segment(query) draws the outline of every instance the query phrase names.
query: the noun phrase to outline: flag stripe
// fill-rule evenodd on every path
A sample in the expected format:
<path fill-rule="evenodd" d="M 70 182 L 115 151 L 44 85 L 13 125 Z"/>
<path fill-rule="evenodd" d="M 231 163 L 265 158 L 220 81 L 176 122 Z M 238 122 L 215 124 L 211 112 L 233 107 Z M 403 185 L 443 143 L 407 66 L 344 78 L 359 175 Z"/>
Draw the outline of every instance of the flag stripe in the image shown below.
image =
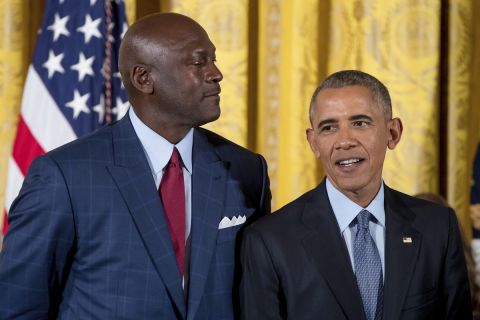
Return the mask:
<path fill-rule="evenodd" d="M 25 175 L 34 158 L 105 125 L 104 119 L 105 73 L 104 67 L 106 55 L 111 59 L 110 73 L 111 97 L 113 102 L 112 111 L 116 119 L 121 118 L 126 112 L 129 105 L 124 88 L 122 87 L 117 65 L 120 40 L 127 27 L 123 0 L 87 1 L 68 1 L 46 0 L 42 26 L 38 34 L 33 59 L 28 71 L 23 93 L 20 117 L 12 155 L 9 159 L 9 166 L 6 191 L 6 204 L 5 213 L 7 214 L 21 187 Z M 111 20 L 105 19 L 105 3 L 111 8 Z"/>
<path fill-rule="evenodd" d="M 3 229 L 2 231 L 4 235 L 8 229 L 8 216 L 6 211 L 4 211 L 4 217 Z"/>
<path fill-rule="evenodd" d="M 8 182 L 5 194 L 6 195 L 5 200 L 6 207 L 7 213 L 13 201 L 17 195 L 20 189 L 23 182 L 24 177 L 17 165 L 14 159 L 10 156 L 9 161 Z"/>
<path fill-rule="evenodd" d="M 17 130 L 17 138 L 14 144 L 13 152 L 13 156 L 22 174 L 26 175 L 28 169 L 31 163 L 36 157 L 45 153 L 42 147 L 38 143 L 36 139 L 33 136 L 30 130 L 26 125 L 22 117 L 20 117 Z"/>
<path fill-rule="evenodd" d="M 35 69 L 31 66 L 29 69 L 24 89 L 24 94 L 22 100 L 21 114 L 33 135 L 44 150 L 48 151 L 62 145 L 75 139 L 76 135 L 65 117 L 52 97 Z"/>

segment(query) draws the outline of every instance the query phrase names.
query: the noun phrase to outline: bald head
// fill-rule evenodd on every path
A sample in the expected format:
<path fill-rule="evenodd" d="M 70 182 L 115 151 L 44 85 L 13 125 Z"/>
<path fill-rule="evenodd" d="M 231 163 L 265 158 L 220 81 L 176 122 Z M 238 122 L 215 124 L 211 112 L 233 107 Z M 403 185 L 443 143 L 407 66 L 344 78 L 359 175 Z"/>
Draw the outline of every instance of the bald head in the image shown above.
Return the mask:
<path fill-rule="evenodd" d="M 139 64 L 153 65 L 158 62 L 158 59 L 165 55 L 166 50 L 177 49 L 185 44 L 185 40 L 193 34 L 206 34 L 205 30 L 194 20 L 184 15 L 173 13 L 160 13 L 147 16 L 135 22 L 127 31 L 121 43 L 119 53 L 119 70 L 128 93 L 131 89 L 131 83 L 130 78 L 132 69 L 134 65 Z"/>
<path fill-rule="evenodd" d="M 128 29 L 120 46 L 119 67 L 129 100 L 137 116 L 149 127 L 173 143 L 178 142 L 192 127 L 197 126 L 216 120 L 220 115 L 220 82 L 223 76 L 215 64 L 216 58 L 216 50 L 207 33 L 197 22 L 183 15 L 172 13 L 163 13 L 148 16 L 138 21 Z"/>

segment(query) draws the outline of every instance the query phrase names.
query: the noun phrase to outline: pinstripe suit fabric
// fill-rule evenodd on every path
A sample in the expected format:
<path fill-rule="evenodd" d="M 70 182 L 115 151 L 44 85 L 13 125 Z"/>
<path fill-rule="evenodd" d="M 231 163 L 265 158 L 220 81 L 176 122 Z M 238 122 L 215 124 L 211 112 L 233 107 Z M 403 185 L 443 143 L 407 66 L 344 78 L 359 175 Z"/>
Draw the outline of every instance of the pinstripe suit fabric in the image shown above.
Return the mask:
<path fill-rule="evenodd" d="M 152 175 L 141 145 L 127 116 L 119 122 L 37 158 L 32 164 L 19 195 L 12 206 L 9 218 L 10 226 L 0 258 L 0 319 L 232 319 L 236 311 L 236 299 L 231 299 L 235 284 L 236 252 L 240 226 L 218 230 L 218 225 L 222 218 L 244 215 L 250 220 L 269 211 L 270 194 L 267 171 L 264 159 L 204 129 L 196 128 L 194 135 L 192 189 L 192 218 L 189 298 L 185 300 L 167 225 Z"/>

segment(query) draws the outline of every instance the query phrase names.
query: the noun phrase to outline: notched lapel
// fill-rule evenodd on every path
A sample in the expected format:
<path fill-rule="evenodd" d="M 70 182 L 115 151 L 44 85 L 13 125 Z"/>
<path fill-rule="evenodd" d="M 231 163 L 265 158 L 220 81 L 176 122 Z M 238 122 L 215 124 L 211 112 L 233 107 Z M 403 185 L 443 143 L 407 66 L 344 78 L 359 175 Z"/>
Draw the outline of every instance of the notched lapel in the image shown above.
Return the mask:
<path fill-rule="evenodd" d="M 194 319 L 200 303 L 202 299 L 213 255 L 215 251 L 219 224 L 224 206 L 225 193 L 227 188 L 228 164 L 223 162 L 216 153 L 214 147 L 210 145 L 205 137 L 201 133 L 196 130 L 194 137 L 193 162 L 192 189 L 192 216 L 191 239 L 190 282 L 188 300 L 188 319 Z"/>
<path fill-rule="evenodd" d="M 310 200 L 306 205 L 302 217 L 303 222 L 310 231 L 303 240 L 303 244 L 308 256 L 312 257 L 316 266 L 320 271 L 325 281 L 336 298 L 348 319 L 363 319 L 363 308 L 361 299 L 346 247 L 327 196 L 324 180 L 311 195 Z"/>
<path fill-rule="evenodd" d="M 412 223 L 415 217 L 414 213 L 399 200 L 395 196 L 389 188 L 385 187 L 386 236 L 385 245 L 385 275 L 384 298 L 384 319 L 398 319 L 404 301 L 407 293 L 421 244 L 422 238 L 420 233 L 412 227 Z"/>
<path fill-rule="evenodd" d="M 124 124 L 124 128 L 120 128 L 114 132 L 113 138 L 115 163 L 107 168 L 115 182 L 128 208 L 139 234 L 154 265 L 164 283 L 178 310 L 186 318 L 186 307 L 183 294 L 182 283 L 169 233 L 168 227 L 158 193 L 156 189 L 152 174 L 143 150 L 129 120 L 128 126 Z"/>

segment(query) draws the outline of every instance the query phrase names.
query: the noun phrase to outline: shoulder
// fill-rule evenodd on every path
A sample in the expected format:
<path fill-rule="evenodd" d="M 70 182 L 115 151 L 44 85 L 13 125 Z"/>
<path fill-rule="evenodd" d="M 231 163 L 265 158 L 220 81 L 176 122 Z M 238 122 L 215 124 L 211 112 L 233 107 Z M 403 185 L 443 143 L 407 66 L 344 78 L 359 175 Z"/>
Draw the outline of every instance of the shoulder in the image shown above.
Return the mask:
<path fill-rule="evenodd" d="M 313 225 L 311 219 L 307 219 L 310 215 L 311 201 L 310 197 L 314 194 L 314 191 L 310 191 L 276 211 L 259 219 L 247 227 L 244 232 L 245 251 L 254 252 L 264 247 L 272 255 L 272 259 L 279 261 L 286 259 L 291 261 L 302 255 L 299 251 L 303 246 L 305 239 L 314 231 L 318 221 L 317 219 L 313 219 Z M 317 213 L 320 213 L 321 207 Z"/>
<path fill-rule="evenodd" d="M 400 202 L 407 207 L 412 210 L 419 213 L 421 212 L 440 211 L 444 211 L 448 210 L 448 207 L 434 202 L 418 198 L 387 187 L 386 188 L 386 200 L 392 202 Z"/>
<path fill-rule="evenodd" d="M 268 237 L 284 237 L 291 232 L 295 233 L 298 228 L 302 226 L 302 215 L 306 205 L 314 195 L 316 188 L 305 193 L 298 198 L 289 203 L 272 213 L 262 217 L 252 224 L 248 229 L 253 229 L 249 232 L 257 232 Z"/>
<path fill-rule="evenodd" d="M 456 215 L 453 209 L 449 207 L 423 199 L 417 198 L 389 188 L 386 188 L 386 203 L 395 213 L 408 215 L 411 219 L 414 227 L 425 230 L 430 229 L 437 230 L 444 229 L 446 230 L 454 225 L 458 225 Z"/>
<path fill-rule="evenodd" d="M 213 152 L 225 165 L 228 168 L 230 176 L 233 180 L 240 182 L 244 193 L 250 195 L 250 197 L 255 198 L 262 195 L 267 187 L 269 188 L 268 173 L 267 164 L 265 160 L 262 156 L 247 149 L 215 133 L 203 128 L 196 128 L 196 133 L 199 141 L 196 145 L 194 135 L 194 148 L 207 149 Z"/>
<path fill-rule="evenodd" d="M 214 147 L 217 153 L 222 159 L 227 160 L 233 161 L 244 160 L 254 160 L 258 161 L 260 158 L 264 159 L 260 155 L 249 150 L 218 134 L 204 128 L 198 127 L 194 129 L 206 139 L 211 146 Z"/>
<path fill-rule="evenodd" d="M 114 127 L 119 125 L 117 121 L 116 123 L 109 125 L 61 146 L 46 153 L 45 156 L 57 161 L 63 161 L 73 159 L 77 160 L 86 159 L 101 159 L 111 154 L 113 150 L 112 139 L 112 132 Z"/>
<path fill-rule="evenodd" d="M 63 181 L 65 174 L 81 175 L 85 173 L 85 170 L 89 170 L 95 165 L 104 166 L 113 162 L 113 149 L 111 141 L 110 127 L 105 127 L 50 151 L 34 159 L 30 165 L 25 179 L 26 183 L 30 184 L 36 182 L 40 185 L 56 181 Z"/>

